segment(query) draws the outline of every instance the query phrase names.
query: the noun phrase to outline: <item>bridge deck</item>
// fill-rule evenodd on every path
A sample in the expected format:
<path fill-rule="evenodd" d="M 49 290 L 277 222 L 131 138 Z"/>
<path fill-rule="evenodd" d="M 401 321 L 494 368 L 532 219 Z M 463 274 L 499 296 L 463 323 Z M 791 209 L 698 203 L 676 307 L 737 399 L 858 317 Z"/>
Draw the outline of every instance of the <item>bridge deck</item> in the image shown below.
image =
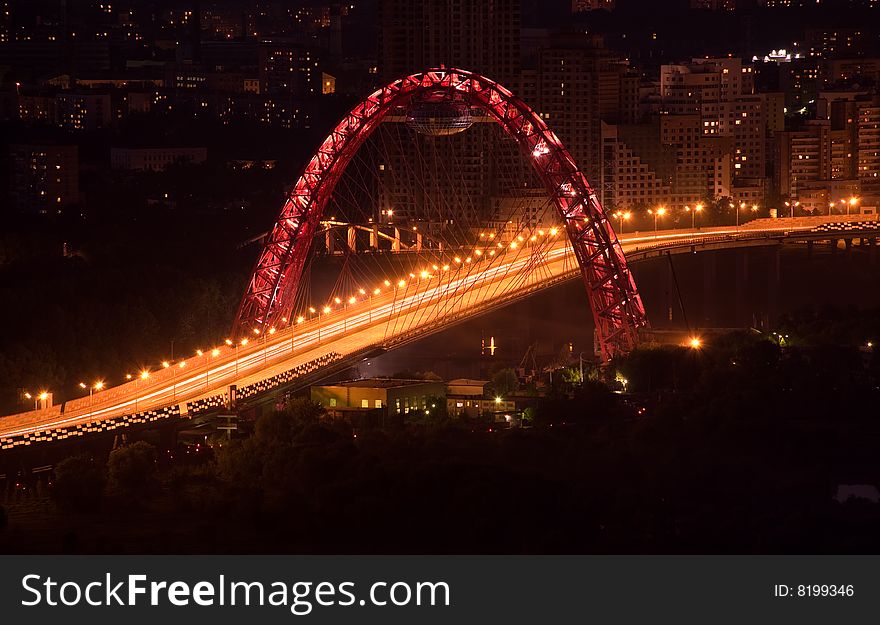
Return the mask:
<path fill-rule="evenodd" d="M 230 384 L 239 388 L 239 397 L 245 399 L 292 382 L 297 378 L 371 348 L 390 348 L 578 276 L 579 269 L 568 241 L 562 237 L 527 258 L 499 256 L 479 272 L 474 265 L 416 280 L 355 305 L 264 336 L 238 347 L 221 346 L 218 357 L 206 352 L 179 365 L 153 372 L 147 380 L 140 379 L 97 393 L 92 397 L 73 400 L 47 409 L 0 417 L 0 449 L 62 438 L 175 416 L 185 416 L 221 406 L 227 402 Z M 852 237 L 878 237 L 880 223 L 859 216 L 755 220 L 742 226 L 627 233 L 619 238 L 631 263 L 661 254 L 779 244 L 792 241 Z"/>

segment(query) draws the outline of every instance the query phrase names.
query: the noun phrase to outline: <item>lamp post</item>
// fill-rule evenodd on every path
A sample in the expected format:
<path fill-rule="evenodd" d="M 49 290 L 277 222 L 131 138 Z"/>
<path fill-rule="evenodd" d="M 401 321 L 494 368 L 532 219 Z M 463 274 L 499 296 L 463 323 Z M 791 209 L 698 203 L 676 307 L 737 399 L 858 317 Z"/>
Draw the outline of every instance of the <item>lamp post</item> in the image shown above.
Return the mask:
<path fill-rule="evenodd" d="M 695 222 L 696 214 L 702 212 L 704 206 L 698 202 L 692 210 L 689 206 L 685 206 L 685 211 L 691 213 L 692 219 L 692 229 L 696 229 Z"/>
<path fill-rule="evenodd" d="M 161 363 L 163 368 L 167 369 L 171 368 L 172 372 L 172 399 L 176 398 L 176 372 L 174 367 L 172 367 L 170 361 L 164 361 Z"/>
<path fill-rule="evenodd" d="M 151 373 L 147 370 L 143 370 L 140 374 L 137 381 L 135 404 L 135 412 L 136 414 L 138 409 L 139 393 L 140 387 L 143 381 L 146 381 L 149 377 Z"/>
<path fill-rule="evenodd" d="M 261 333 L 260 329 L 254 327 L 253 332 L 258 338 L 262 334 L 263 351 L 264 361 L 264 366 L 266 365 L 266 361 L 267 339 L 268 333 Z M 275 334 L 274 333 L 274 328 L 271 328 L 271 333 Z"/>
<path fill-rule="evenodd" d="M 237 348 L 246 346 L 249 342 L 249 339 L 243 337 L 236 346 L 236 375 L 238 375 L 238 371 L 239 367 L 238 363 L 239 357 L 239 352 Z"/>
<path fill-rule="evenodd" d="M 206 371 L 206 391 L 209 390 L 209 378 L 211 362 L 211 358 L 215 358 L 220 355 L 220 350 L 217 348 L 215 348 L 211 351 L 210 356 L 207 360 Z"/>
<path fill-rule="evenodd" d="M 736 226 L 738 227 L 740 224 L 740 211 L 745 209 L 746 208 L 746 204 L 745 202 L 741 202 L 739 206 L 739 210 L 737 210 L 736 215 Z"/>
<path fill-rule="evenodd" d="M 235 374 L 237 378 L 238 372 L 238 344 L 233 342 L 231 339 L 226 339 L 225 342 L 227 345 L 234 348 L 235 368 Z"/>
<path fill-rule="evenodd" d="M 176 386 L 175 377 L 173 373 L 173 383 L 172 400 L 175 401 L 176 399 Z M 181 369 L 185 368 L 186 364 L 186 360 L 182 360 L 178 363 L 178 367 Z"/>
<path fill-rule="evenodd" d="M 618 234 L 623 234 L 624 230 L 624 222 L 631 218 L 631 211 L 617 211 L 612 215 L 619 220 L 619 225 Z"/>
<path fill-rule="evenodd" d="M 319 344 L 321 340 L 321 314 L 326 315 L 330 313 L 332 309 L 329 305 L 325 305 L 321 310 L 318 315 L 318 336 L 317 338 Z"/>
<path fill-rule="evenodd" d="M 658 217 L 662 217 L 666 212 L 666 208 L 662 206 L 654 210 L 648 209 L 648 214 L 653 215 L 654 221 L 654 230 L 656 235 L 658 228 Z"/>
<path fill-rule="evenodd" d="M 851 198 L 850 196 L 847 206 L 847 215 L 849 216 L 851 207 L 854 208 L 856 207 L 859 201 L 859 198 L 852 196 Z"/>
<path fill-rule="evenodd" d="M 104 381 L 98 381 L 92 386 L 88 386 L 84 383 L 80 381 L 79 386 L 83 389 L 88 388 L 89 392 L 89 408 L 88 417 L 92 417 L 92 402 L 93 392 L 102 390 L 104 387 Z"/>
<path fill-rule="evenodd" d="M 44 402 L 48 399 L 49 393 L 46 391 L 42 391 L 35 396 L 28 392 L 24 392 L 24 397 L 29 400 L 33 399 L 35 403 L 34 411 L 39 410 L 39 403 Z"/>

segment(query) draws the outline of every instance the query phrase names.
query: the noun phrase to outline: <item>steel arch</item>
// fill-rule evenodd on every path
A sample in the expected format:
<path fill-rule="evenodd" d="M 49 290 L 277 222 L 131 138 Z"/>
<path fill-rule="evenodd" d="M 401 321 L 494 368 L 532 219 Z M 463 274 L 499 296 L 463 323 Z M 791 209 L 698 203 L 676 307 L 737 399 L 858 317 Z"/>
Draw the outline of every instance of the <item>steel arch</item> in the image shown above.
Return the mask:
<path fill-rule="evenodd" d="M 537 113 L 504 87 L 485 77 L 465 70 L 440 68 L 414 74 L 395 81 L 373 93 L 349 112 L 323 142 L 294 186 L 264 244 L 236 317 L 234 331 L 239 334 L 256 329 L 287 325 L 282 321 L 292 319 L 294 301 L 310 246 L 325 207 L 340 177 L 354 154 L 387 114 L 395 108 L 407 104 L 415 94 L 445 88 L 461 95 L 471 106 L 483 108 L 517 141 L 524 154 L 531 162 L 554 201 L 578 260 L 592 309 L 601 356 L 606 361 L 635 347 L 639 340 L 639 329 L 647 324 L 645 310 L 613 228 L 594 191 L 566 149 Z"/>

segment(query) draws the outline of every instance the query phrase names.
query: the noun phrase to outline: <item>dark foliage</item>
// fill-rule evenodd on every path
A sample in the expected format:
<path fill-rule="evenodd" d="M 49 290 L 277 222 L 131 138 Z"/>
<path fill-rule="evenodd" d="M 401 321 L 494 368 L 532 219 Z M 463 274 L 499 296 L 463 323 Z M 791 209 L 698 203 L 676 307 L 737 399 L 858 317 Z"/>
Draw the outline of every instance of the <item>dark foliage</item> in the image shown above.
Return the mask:
<path fill-rule="evenodd" d="M 156 485 L 157 468 L 156 457 L 156 449 L 151 445 L 143 441 L 139 441 L 115 450 L 110 454 L 108 462 L 108 487 L 111 493 L 121 498 L 132 501 L 148 496 L 150 492 Z"/>
<path fill-rule="evenodd" d="M 55 478 L 52 490 L 53 497 L 59 507 L 63 510 L 79 512 L 94 512 L 100 507 L 106 480 L 104 467 L 92 457 L 87 455 L 79 455 L 64 460 L 55 467 Z"/>

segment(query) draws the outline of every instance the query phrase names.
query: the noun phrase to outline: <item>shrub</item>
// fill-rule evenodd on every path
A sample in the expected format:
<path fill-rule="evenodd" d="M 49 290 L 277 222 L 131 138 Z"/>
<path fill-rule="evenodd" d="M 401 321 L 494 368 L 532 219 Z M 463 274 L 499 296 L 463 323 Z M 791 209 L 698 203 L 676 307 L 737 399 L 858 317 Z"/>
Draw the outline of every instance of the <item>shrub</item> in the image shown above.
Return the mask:
<path fill-rule="evenodd" d="M 78 455 L 63 460 L 55 468 L 55 479 L 53 484 L 52 493 L 54 499 L 61 509 L 81 512 L 93 510 L 100 506 L 103 491 L 105 483 L 104 468 L 89 455 Z"/>
<path fill-rule="evenodd" d="M 156 449 L 151 445 L 143 441 L 138 442 L 113 451 L 109 457 L 108 468 L 109 487 L 115 494 L 125 497 L 133 498 L 148 492 L 155 486 L 157 469 L 156 460 Z"/>

